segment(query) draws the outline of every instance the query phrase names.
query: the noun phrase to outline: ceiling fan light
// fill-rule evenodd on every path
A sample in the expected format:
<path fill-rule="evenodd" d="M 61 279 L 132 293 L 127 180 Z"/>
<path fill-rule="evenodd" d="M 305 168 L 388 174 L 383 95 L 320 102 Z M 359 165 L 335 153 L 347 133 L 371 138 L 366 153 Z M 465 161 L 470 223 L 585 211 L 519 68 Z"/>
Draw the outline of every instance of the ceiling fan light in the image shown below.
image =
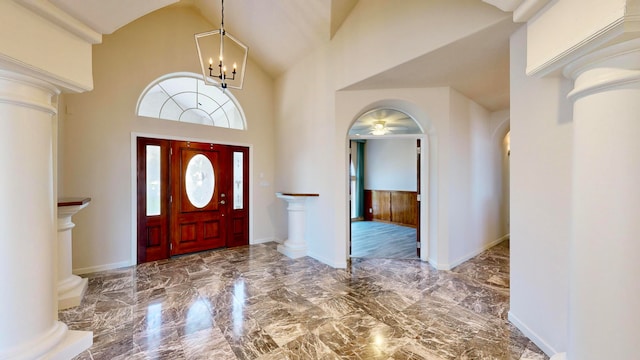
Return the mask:
<path fill-rule="evenodd" d="M 379 120 L 380 121 L 376 121 L 373 123 L 373 127 L 371 133 L 371 134 L 377 136 L 384 135 L 386 134 L 388 130 L 385 125 L 385 121 Z"/>

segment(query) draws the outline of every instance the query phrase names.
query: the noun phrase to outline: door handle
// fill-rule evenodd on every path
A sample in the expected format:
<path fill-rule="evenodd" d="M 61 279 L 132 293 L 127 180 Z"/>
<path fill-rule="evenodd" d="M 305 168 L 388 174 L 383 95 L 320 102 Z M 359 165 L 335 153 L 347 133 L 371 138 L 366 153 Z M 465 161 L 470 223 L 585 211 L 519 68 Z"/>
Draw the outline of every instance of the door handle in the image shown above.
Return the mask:
<path fill-rule="evenodd" d="M 222 200 L 218 203 L 222 205 L 226 204 L 226 201 L 225 200 Z"/>

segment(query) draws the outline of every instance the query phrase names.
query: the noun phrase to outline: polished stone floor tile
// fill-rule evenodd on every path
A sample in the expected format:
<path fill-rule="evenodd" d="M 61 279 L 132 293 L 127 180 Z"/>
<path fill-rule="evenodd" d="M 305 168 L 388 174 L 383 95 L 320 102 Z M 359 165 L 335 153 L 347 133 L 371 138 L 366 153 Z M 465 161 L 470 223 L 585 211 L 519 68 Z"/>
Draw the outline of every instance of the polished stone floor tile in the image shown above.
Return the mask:
<path fill-rule="evenodd" d="M 438 271 L 417 259 L 353 258 L 346 269 L 334 269 L 308 257 L 292 260 L 277 252 L 275 243 L 198 253 L 123 269 L 90 274 L 87 293 L 80 306 L 59 312 L 59 317 L 70 329 L 94 331 L 94 345 L 76 360 L 185 359 L 257 359 L 262 360 L 299 359 L 329 360 L 344 359 L 419 360 L 480 359 L 535 360 L 548 358 L 506 319 L 509 301 L 509 241 L 500 244 L 450 271 Z"/>

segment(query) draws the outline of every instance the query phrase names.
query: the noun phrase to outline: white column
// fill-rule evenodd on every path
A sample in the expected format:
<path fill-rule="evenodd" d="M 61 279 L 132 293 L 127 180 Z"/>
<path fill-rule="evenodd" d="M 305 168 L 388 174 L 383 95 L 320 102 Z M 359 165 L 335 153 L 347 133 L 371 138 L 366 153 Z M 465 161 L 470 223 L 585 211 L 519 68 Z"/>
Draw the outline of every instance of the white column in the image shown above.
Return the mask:
<path fill-rule="evenodd" d="M 51 101 L 58 93 L 57 89 L 41 81 L 0 69 L 0 167 L 0 240 L 2 247 L 0 254 L 0 280 L 3 290 L 0 300 L 0 359 L 68 359 L 88 348 L 92 342 L 92 332 L 69 331 L 64 323 L 57 321 L 56 254 L 55 202 L 53 196 L 53 116 L 56 112 L 56 105 Z"/>
<path fill-rule="evenodd" d="M 78 201 L 66 201 L 58 202 L 58 234 L 57 238 L 58 242 L 58 309 L 60 310 L 80 305 L 81 302 L 88 285 L 88 279 L 72 274 L 72 229 L 76 226 L 72 221 L 72 216 L 82 209 L 89 205 L 90 199 L 78 199 Z"/>
<path fill-rule="evenodd" d="M 640 259 L 640 146 L 640 38 L 608 47 L 583 57 L 565 69 L 565 75 L 575 79 L 575 87 L 568 97 L 574 101 L 573 211 L 569 300 L 569 344 L 567 358 L 571 360 L 638 359 L 638 342 L 640 338 Z"/>
<path fill-rule="evenodd" d="M 281 245 L 277 247 L 278 251 L 286 255 L 291 258 L 297 258 L 306 256 L 307 252 L 307 247 L 305 239 L 305 219 L 306 215 L 305 210 L 305 204 L 307 197 L 318 196 L 317 194 L 302 194 L 276 193 L 277 197 L 288 202 L 288 239 Z"/>

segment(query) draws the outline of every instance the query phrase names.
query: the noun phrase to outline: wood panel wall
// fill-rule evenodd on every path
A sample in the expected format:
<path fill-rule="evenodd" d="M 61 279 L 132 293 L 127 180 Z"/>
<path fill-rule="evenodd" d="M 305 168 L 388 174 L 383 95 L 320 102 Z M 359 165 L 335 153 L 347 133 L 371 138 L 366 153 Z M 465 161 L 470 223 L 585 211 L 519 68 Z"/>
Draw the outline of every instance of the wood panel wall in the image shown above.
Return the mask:
<path fill-rule="evenodd" d="M 372 221 L 372 220 L 388 222 L 406 226 L 417 227 L 418 220 L 417 211 L 418 207 L 417 196 L 417 192 L 407 191 L 381 190 L 371 190 L 365 189 L 364 193 L 365 220 Z"/>

